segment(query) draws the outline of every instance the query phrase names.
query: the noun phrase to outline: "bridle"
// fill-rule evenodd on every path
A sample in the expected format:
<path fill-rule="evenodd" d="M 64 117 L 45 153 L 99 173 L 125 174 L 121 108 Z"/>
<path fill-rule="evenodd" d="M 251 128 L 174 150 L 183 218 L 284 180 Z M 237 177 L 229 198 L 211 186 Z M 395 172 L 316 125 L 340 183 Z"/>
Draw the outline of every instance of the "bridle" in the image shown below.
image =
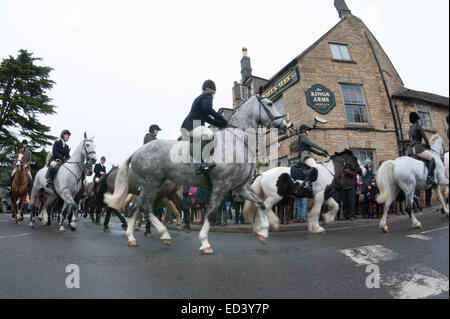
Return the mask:
<path fill-rule="evenodd" d="M 83 145 L 84 151 L 86 155 L 86 162 L 89 162 L 91 159 L 91 155 L 93 154 L 97 154 L 95 153 L 97 152 L 93 151 L 88 152 L 86 145 L 86 142 L 92 142 L 93 144 L 93 140 L 87 139 L 83 141 Z"/>
<path fill-rule="evenodd" d="M 81 176 L 78 178 L 67 166 L 63 165 L 62 166 L 66 168 L 75 178 L 78 184 L 80 180 L 81 180 L 83 175 L 89 166 L 93 166 L 90 163 L 90 161 L 92 157 L 91 155 L 96 153 L 97 152 L 93 151 L 88 152 L 86 145 L 86 142 L 92 142 L 93 144 L 93 140 L 87 139 L 86 138 L 83 142 L 83 149 L 85 153 L 86 157 L 86 160 L 82 167 L 80 167 L 80 163 L 78 162 L 65 162 L 64 165 L 65 163 L 72 164 L 77 164 L 78 167 L 82 172 Z"/>
<path fill-rule="evenodd" d="M 258 101 L 259 105 L 259 118 L 261 123 L 261 110 L 262 108 L 265 110 L 271 121 L 272 122 L 276 121 L 277 120 L 282 119 L 286 116 L 285 115 L 275 116 L 273 114 L 270 110 L 262 101 L 262 99 L 260 95 L 255 95 Z"/>

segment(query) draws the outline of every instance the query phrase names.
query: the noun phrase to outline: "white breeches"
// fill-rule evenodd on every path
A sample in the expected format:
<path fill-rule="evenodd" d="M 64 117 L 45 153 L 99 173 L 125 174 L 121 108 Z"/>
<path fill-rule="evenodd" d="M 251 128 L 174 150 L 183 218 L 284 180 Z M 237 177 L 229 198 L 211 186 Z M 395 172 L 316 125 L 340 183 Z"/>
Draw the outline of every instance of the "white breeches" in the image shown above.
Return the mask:
<path fill-rule="evenodd" d="M 437 159 L 440 157 L 436 154 L 427 150 L 426 150 L 423 152 L 415 155 L 421 158 L 429 161 L 434 158 Z"/>
<path fill-rule="evenodd" d="M 318 166 L 316 162 L 313 158 L 307 158 L 304 162 L 304 164 L 309 165 L 307 166 L 312 167 L 318 169 Z"/>

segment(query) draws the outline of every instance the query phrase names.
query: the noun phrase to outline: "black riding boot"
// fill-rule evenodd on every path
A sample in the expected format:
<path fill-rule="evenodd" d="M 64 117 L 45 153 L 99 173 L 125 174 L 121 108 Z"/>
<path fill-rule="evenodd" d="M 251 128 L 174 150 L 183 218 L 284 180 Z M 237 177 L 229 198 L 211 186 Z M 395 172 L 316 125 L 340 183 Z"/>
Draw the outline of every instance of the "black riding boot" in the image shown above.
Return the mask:
<path fill-rule="evenodd" d="M 196 174 L 199 175 L 208 170 L 214 169 L 213 168 L 217 165 L 214 163 L 205 163 L 205 162 L 202 155 L 201 158 L 201 163 L 195 163 L 194 166 L 196 170 Z M 201 155 L 203 152 L 203 150 L 206 145 L 211 141 L 208 140 L 201 140 Z"/>
<path fill-rule="evenodd" d="M 436 167 L 436 163 L 434 158 L 432 159 L 431 159 L 428 165 L 428 169 L 427 184 L 430 185 L 436 185 L 437 183 L 436 178 L 435 180 L 434 172 Z"/>
<path fill-rule="evenodd" d="M 50 166 L 48 166 L 48 169 L 46 173 L 45 177 L 47 180 L 47 187 L 52 186 L 53 184 L 53 170 L 55 169 Z"/>
<path fill-rule="evenodd" d="M 307 171 L 303 185 L 304 188 L 310 192 L 312 192 L 312 182 L 314 174 L 314 168 L 311 168 Z"/>

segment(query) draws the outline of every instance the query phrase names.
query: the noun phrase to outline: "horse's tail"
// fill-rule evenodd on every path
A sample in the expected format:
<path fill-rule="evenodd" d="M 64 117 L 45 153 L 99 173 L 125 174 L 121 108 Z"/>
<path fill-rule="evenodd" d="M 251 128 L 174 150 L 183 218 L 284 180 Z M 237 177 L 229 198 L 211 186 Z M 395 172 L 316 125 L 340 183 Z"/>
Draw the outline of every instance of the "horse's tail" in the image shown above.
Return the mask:
<path fill-rule="evenodd" d="M 123 205 L 126 200 L 128 193 L 128 179 L 130 171 L 130 164 L 132 156 L 130 156 L 120 167 L 115 179 L 114 194 L 106 193 L 104 197 L 104 201 L 108 206 L 117 210 L 122 209 Z"/>
<path fill-rule="evenodd" d="M 393 175 L 394 161 L 388 161 L 384 163 L 378 170 L 376 176 L 376 181 L 379 191 L 380 189 L 380 194 L 378 194 L 376 201 L 380 204 L 384 203 L 388 200 L 389 196 L 392 196 L 394 189 L 395 184 L 393 179 Z"/>
<path fill-rule="evenodd" d="M 244 204 L 243 212 L 244 218 L 247 222 L 251 222 L 253 225 L 256 215 L 257 211 L 257 207 L 250 201 L 246 200 Z M 261 183 L 262 177 L 262 175 L 257 177 L 251 186 L 251 188 L 258 196 L 262 198 L 264 194 Z"/>

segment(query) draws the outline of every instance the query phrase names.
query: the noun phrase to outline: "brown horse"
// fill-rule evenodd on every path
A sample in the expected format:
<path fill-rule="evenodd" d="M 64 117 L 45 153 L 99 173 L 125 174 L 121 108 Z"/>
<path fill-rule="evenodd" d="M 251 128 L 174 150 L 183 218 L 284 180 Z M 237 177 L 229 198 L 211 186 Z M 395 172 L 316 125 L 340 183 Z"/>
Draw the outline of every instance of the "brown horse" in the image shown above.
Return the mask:
<path fill-rule="evenodd" d="M 181 199 L 181 190 L 182 186 L 169 180 L 166 180 L 161 187 L 154 202 L 154 209 L 157 208 L 167 207 L 167 214 L 164 223 L 167 223 L 169 216 L 176 216 L 176 229 L 181 231 L 181 215 L 177 207 L 180 203 Z M 102 199 L 105 192 L 114 193 L 115 180 L 118 172 L 118 167 L 113 167 L 109 173 L 101 178 L 99 182 L 99 187 L 98 192 Z M 139 195 L 139 187 L 132 173 L 129 180 L 129 193 L 135 195 Z M 109 217 L 114 210 L 108 207 L 106 213 L 104 226 L 106 230 L 108 229 Z M 150 223 L 147 221 L 146 228 L 146 236 L 150 234 Z M 134 197 L 130 197 L 127 203 L 131 202 Z M 122 208 L 126 211 L 126 206 Z M 121 225 L 124 225 L 123 221 Z M 119 217 L 119 215 L 115 214 Z"/>
<path fill-rule="evenodd" d="M 20 221 L 23 221 L 23 212 L 27 196 L 29 190 L 29 186 L 25 162 L 25 154 L 19 151 L 16 157 L 16 172 L 13 178 L 11 190 L 11 198 L 13 207 L 12 212 L 12 216 L 17 224 L 18 222 L 17 215 L 20 211 Z"/>

